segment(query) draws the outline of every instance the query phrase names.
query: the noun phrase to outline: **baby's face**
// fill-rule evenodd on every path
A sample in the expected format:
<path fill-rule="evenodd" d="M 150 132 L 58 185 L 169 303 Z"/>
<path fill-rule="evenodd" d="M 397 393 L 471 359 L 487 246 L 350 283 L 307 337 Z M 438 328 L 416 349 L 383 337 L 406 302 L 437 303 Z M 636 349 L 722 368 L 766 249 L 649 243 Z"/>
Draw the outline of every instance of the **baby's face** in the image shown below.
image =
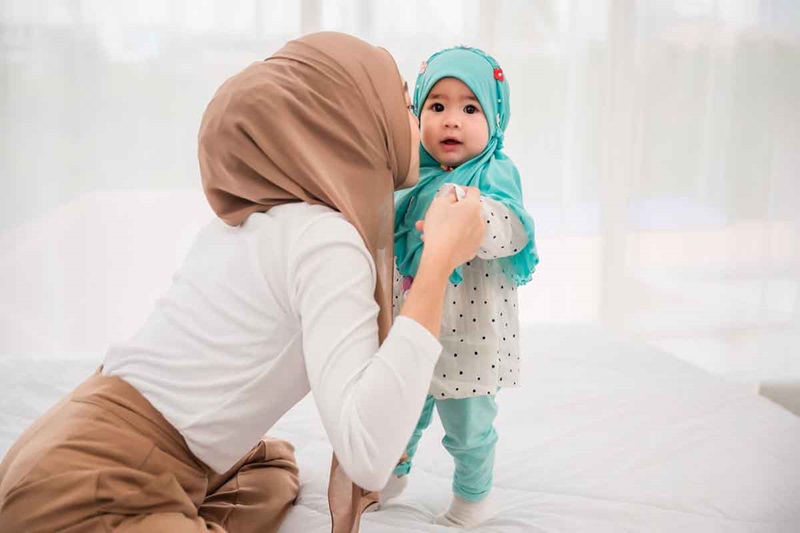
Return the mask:
<path fill-rule="evenodd" d="M 421 129 L 421 141 L 428 153 L 441 164 L 456 167 L 480 153 L 487 144 L 489 135 L 488 122 L 476 97 L 466 84 L 456 78 L 443 78 L 434 85 L 429 93 L 420 113 Z"/>

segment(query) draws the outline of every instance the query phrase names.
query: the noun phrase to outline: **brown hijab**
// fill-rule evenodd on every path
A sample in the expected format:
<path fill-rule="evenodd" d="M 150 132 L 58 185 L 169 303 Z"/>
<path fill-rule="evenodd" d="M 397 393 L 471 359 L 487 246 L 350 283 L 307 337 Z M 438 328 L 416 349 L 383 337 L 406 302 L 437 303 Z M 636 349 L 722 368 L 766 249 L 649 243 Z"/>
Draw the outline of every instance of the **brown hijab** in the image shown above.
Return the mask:
<path fill-rule="evenodd" d="M 349 35 L 331 32 L 310 34 L 289 43 L 264 61 L 255 63 L 226 81 L 216 93 L 205 111 L 199 133 L 199 162 L 204 191 L 214 212 L 229 225 L 240 225 L 252 212 L 263 212 L 276 205 L 301 201 L 313 204 L 323 204 L 341 212 L 358 230 L 375 262 L 377 274 L 375 297 L 380 309 L 378 320 L 380 343 L 385 339 L 391 324 L 393 255 L 394 189 L 408 184 L 409 173 L 416 173 L 411 162 L 411 134 L 399 70 L 388 52 Z M 334 532 L 358 532 L 360 513 L 377 498 L 352 483 L 333 456 L 328 493 Z"/>

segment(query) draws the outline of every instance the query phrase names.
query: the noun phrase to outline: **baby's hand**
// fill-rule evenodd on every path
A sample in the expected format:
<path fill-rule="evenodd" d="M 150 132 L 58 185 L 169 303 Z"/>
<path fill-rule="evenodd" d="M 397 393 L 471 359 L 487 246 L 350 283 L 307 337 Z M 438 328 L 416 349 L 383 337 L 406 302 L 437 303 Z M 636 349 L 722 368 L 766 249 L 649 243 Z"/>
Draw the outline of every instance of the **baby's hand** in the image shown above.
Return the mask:
<path fill-rule="evenodd" d="M 463 187 L 456 184 L 450 183 L 446 183 L 441 187 L 437 193 L 436 197 L 442 196 L 446 196 L 452 192 L 454 192 L 457 201 L 461 201 L 466 197 L 466 193 L 465 188 L 469 187 Z"/>

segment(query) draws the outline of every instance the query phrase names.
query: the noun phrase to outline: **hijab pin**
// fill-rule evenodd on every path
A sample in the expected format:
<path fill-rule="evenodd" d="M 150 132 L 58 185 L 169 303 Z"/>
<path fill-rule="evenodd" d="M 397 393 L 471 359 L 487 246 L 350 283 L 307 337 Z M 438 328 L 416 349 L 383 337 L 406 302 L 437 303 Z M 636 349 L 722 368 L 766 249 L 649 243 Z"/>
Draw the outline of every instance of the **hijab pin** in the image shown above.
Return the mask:
<path fill-rule="evenodd" d="M 494 75 L 494 79 L 501 82 L 504 81 L 504 74 L 501 68 L 497 67 L 498 68 L 494 68 L 493 75 Z"/>
<path fill-rule="evenodd" d="M 427 68 L 427 61 L 422 61 L 420 67 L 419 73 L 421 74 L 425 73 L 425 72 Z"/>

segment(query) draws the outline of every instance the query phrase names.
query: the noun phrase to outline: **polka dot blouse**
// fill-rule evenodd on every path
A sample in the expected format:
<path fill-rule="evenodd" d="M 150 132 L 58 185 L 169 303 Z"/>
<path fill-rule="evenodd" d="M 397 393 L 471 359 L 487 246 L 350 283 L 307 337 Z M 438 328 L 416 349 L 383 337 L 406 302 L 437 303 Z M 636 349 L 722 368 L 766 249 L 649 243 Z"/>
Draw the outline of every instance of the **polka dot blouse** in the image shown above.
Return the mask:
<path fill-rule="evenodd" d="M 524 248 L 528 240 L 528 236 L 516 215 L 502 203 L 482 196 L 482 213 L 487 229 L 476 257 L 462 265 L 462 282 L 457 285 L 451 284 L 447 286 L 440 339 L 443 348 L 433 376 L 430 392 L 437 399 L 474 397 L 484 395 L 494 395 L 499 387 L 515 387 L 520 385 L 520 361 L 517 287 L 505 277 L 496 259 L 513 255 Z M 403 279 L 395 267 L 393 306 L 394 315 L 398 315 L 404 299 Z"/>

